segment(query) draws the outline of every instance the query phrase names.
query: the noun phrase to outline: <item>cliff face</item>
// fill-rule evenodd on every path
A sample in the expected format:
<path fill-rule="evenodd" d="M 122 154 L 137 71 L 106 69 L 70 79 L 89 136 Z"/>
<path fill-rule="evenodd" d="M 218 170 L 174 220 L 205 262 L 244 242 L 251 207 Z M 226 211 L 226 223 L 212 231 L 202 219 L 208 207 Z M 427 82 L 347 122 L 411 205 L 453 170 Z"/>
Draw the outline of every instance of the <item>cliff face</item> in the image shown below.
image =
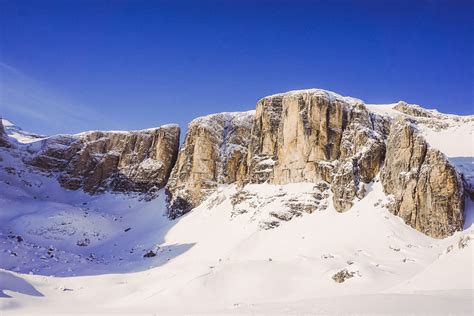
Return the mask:
<path fill-rule="evenodd" d="M 430 147 L 424 138 L 420 136 L 412 125 L 403 119 L 399 119 L 392 125 L 387 144 L 387 155 L 384 168 L 381 174 L 381 179 L 386 193 L 393 195 L 394 199 L 391 211 L 402 218 L 407 224 L 428 235 L 436 238 L 445 237 L 462 228 L 463 224 L 464 193 L 462 179 L 443 153 Z"/>
<path fill-rule="evenodd" d="M 275 217 L 290 218 L 295 214 L 326 209 L 331 189 L 334 208 L 340 212 L 349 210 L 357 199 L 365 198 L 367 184 L 380 177 L 384 190 L 394 200 L 389 210 L 402 218 L 407 224 L 428 235 L 438 238 L 447 236 L 463 228 L 464 182 L 457 170 L 441 152 L 431 147 L 416 127 L 425 126 L 436 132 L 459 122 L 472 124 L 473 117 L 451 117 L 448 121 L 446 115 L 402 102 L 381 108 L 376 105 L 366 105 L 360 100 L 317 89 L 283 93 L 263 98 L 257 104 L 256 111 L 215 114 L 195 119 L 189 124 L 184 143 L 179 151 L 179 127 L 175 125 L 133 132 L 89 132 L 76 135 L 63 135 L 40 139 L 32 134 L 30 143 L 17 146 L 28 151 L 25 160 L 28 164 L 56 175 L 63 186 L 69 189 L 81 189 L 90 193 L 110 191 L 151 193 L 166 186 L 169 215 L 173 220 L 196 207 L 221 185 L 234 183 L 239 185 L 267 183 L 279 185 L 307 181 L 315 184 L 314 197 L 314 205 L 306 205 L 293 196 L 288 204 L 294 206 L 289 214 L 274 210 Z M 4 128 L 0 122 L 0 146 L 10 146 Z M 235 198 L 236 205 L 252 194 L 243 189 Z M 243 210 L 236 207 L 236 213 L 246 212 L 257 204 L 244 204 Z M 10 136 L 12 127 L 7 127 Z M 473 181 L 466 191 L 473 187 Z"/>
<path fill-rule="evenodd" d="M 10 147 L 10 145 L 8 141 L 8 137 L 5 131 L 1 117 L 0 118 L 0 147 Z"/>
<path fill-rule="evenodd" d="M 293 92 L 267 97 L 258 102 L 255 122 L 252 132 L 252 141 L 250 147 L 249 163 L 250 167 L 249 175 L 252 182 L 262 182 L 268 180 L 275 183 L 283 183 L 303 181 L 316 181 L 321 179 L 321 173 L 317 163 L 324 161 L 331 161 L 337 159 L 340 154 L 340 144 L 343 131 L 346 127 L 350 118 L 350 113 L 353 103 L 349 104 L 342 98 L 334 97 L 325 91 L 315 90 L 316 91 Z"/>
<path fill-rule="evenodd" d="M 176 163 L 171 174 L 167 187 L 169 203 L 169 217 L 175 218 L 189 211 L 196 206 L 206 197 L 216 189 L 218 184 L 225 184 L 243 181 L 246 176 L 247 168 L 246 164 L 247 150 L 254 112 L 221 113 L 195 119 L 189 124 L 187 133 Z"/>
<path fill-rule="evenodd" d="M 29 149 L 35 153 L 28 163 L 43 170 L 58 172 L 60 184 L 69 189 L 81 189 L 90 193 L 97 193 L 107 190 L 145 192 L 151 189 L 158 189 L 164 187 L 176 159 L 179 146 L 179 137 L 180 131 L 178 125 L 167 125 L 160 128 L 129 132 L 89 132 L 76 135 L 51 137 L 42 141 L 39 150 L 35 152 L 34 148 Z"/>
<path fill-rule="evenodd" d="M 409 225 L 433 237 L 444 237 L 463 227 L 463 184 L 460 176 L 442 153 L 430 147 L 422 136 L 418 135 L 410 123 L 370 111 L 362 101 L 322 90 L 313 89 L 285 93 L 267 97 L 259 101 L 255 112 L 216 114 L 194 120 L 190 125 L 185 140 L 167 186 L 169 197 L 169 216 L 175 218 L 189 211 L 200 203 L 221 184 L 236 183 L 240 184 L 255 183 L 285 184 L 299 182 L 328 183 L 333 194 L 333 203 L 337 211 L 346 211 L 351 208 L 355 199 L 362 199 L 366 193 L 366 186 L 380 174 L 385 192 L 395 199 L 390 211 L 406 220 Z M 432 115 L 430 111 L 401 102 L 393 108 L 397 116 L 406 117 L 414 116 L 425 119 Z"/>
<path fill-rule="evenodd" d="M 357 194 L 361 183 L 371 181 L 379 171 L 384 158 L 384 126 L 382 118 L 371 115 L 360 100 L 341 96 L 327 91 L 314 89 L 286 93 L 264 98 L 258 102 L 255 121 L 252 131 L 248 157 L 248 181 L 255 183 L 268 182 L 278 184 L 283 184 L 295 182 L 318 182 L 322 180 L 333 184 L 334 200 L 336 208 L 340 211 L 347 210 L 352 204 L 352 200 Z"/>

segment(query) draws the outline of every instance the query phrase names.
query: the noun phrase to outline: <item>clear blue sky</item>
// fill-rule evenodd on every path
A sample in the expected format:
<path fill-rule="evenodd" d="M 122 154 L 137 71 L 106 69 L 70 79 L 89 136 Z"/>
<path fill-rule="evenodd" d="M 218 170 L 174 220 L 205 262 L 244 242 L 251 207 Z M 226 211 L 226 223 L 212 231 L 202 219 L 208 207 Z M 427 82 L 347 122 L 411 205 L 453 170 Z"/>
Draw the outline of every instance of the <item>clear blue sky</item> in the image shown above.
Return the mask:
<path fill-rule="evenodd" d="M 92 129 L 140 129 L 174 122 L 184 126 L 194 117 L 215 112 L 253 109 L 257 100 L 263 96 L 288 90 L 317 87 L 360 98 L 370 103 L 387 103 L 401 100 L 453 113 L 474 114 L 473 93 L 473 73 L 474 69 L 473 32 L 474 1 L 375 1 L 162 1 L 43 1 L 0 0 L 0 81 L 0 114 L 29 130 L 44 133 L 75 132 Z"/>

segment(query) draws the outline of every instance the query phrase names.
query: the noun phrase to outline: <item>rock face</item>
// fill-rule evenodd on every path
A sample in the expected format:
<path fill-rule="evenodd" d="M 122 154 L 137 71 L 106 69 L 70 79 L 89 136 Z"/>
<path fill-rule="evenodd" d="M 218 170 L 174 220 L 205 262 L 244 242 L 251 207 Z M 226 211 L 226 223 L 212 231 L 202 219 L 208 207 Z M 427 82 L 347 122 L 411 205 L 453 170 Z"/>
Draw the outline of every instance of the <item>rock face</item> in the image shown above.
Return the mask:
<path fill-rule="evenodd" d="M 366 193 L 365 184 L 370 183 L 380 172 L 384 190 L 395 198 L 391 211 L 405 220 L 409 225 L 426 234 L 435 237 L 444 237 L 463 227 L 463 184 L 460 176 L 442 153 L 429 147 L 427 143 L 403 117 L 407 115 L 428 120 L 434 112 L 400 102 L 393 108 L 399 111 L 401 119 L 397 120 L 368 110 L 362 101 L 322 90 L 313 89 L 290 92 L 266 97 L 259 101 L 255 112 L 237 113 L 220 113 L 197 119 L 190 123 L 187 135 L 168 183 L 169 217 L 175 218 L 189 211 L 200 203 L 221 184 L 256 184 L 266 182 L 273 184 L 285 184 L 299 182 L 327 183 L 332 190 L 334 207 L 341 212 L 351 208 L 355 199 L 362 199 Z M 285 219 L 291 215 L 274 212 L 278 216 Z M 249 205 L 245 207 L 236 213 L 247 211 Z"/>
<path fill-rule="evenodd" d="M 266 97 L 258 102 L 247 162 L 249 166 L 248 180 L 253 183 L 261 183 L 266 181 L 277 184 L 283 184 L 295 182 L 318 182 L 322 180 L 333 184 L 334 200 L 337 210 L 344 211 L 351 207 L 353 198 L 360 192 L 360 183 L 371 181 L 379 171 L 382 165 L 385 153 L 384 138 L 385 132 L 383 119 L 370 113 L 360 100 L 341 96 L 324 90 L 313 89 L 292 92 Z"/>
<path fill-rule="evenodd" d="M 221 113 L 194 120 L 189 126 L 187 136 L 168 184 L 170 217 L 175 218 L 195 207 L 216 188 L 218 184 L 241 183 L 260 183 L 268 181 L 273 184 L 284 184 L 298 182 L 317 182 L 324 181 L 332 184 L 335 206 L 340 212 L 351 208 L 353 199 L 364 195 L 363 183 L 368 183 L 379 173 L 385 154 L 384 136 L 386 132 L 383 118 L 370 114 L 360 100 L 340 96 L 328 91 L 314 89 L 298 91 L 267 97 L 258 102 L 256 111 L 237 114 Z M 233 149 L 230 153 L 225 151 L 229 148 Z"/>
<path fill-rule="evenodd" d="M 422 136 L 418 134 L 413 125 L 403 119 L 398 119 L 391 127 L 391 131 L 388 138 L 385 165 L 381 175 L 382 184 L 386 193 L 393 195 L 394 199 L 391 211 L 402 218 L 407 224 L 428 235 L 437 238 L 445 237 L 463 228 L 463 214 L 464 202 L 462 181 L 455 169 L 441 152 L 430 147 Z"/>
<path fill-rule="evenodd" d="M 416 105 L 410 104 L 405 103 L 407 102 L 401 101 L 394 106 L 394 109 L 400 112 L 411 116 L 418 117 L 423 117 L 427 118 L 435 116 L 434 115 L 432 110 L 428 110 Z"/>
<path fill-rule="evenodd" d="M 10 147 L 10 145 L 8 141 L 8 137 L 5 131 L 1 117 L 0 118 L 0 147 Z"/>
<path fill-rule="evenodd" d="M 367 184 L 380 177 L 384 190 L 393 200 L 390 211 L 402 218 L 407 224 L 432 237 L 441 238 L 463 228 L 464 192 L 470 190 L 455 168 L 441 152 L 431 147 L 414 126 L 427 126 L 434 130 L 443 129 L 447 125 L 444 114 L 402 102 L 382 110 L 375 105 L 366 105 L 360 100 L 317 89 L 285 92 L 264 98 L 257 103 L 256 111 L 215 114 L 195 119 L 189 124 L 184 143 L 179 151 L 179 127 L 175 125 L 133 132 L 89 132 L 76 135 L 62 135 L 41 139 L 37 136 L 22 133 L 35 141 L 18 144 L 19 150 L 27 149 L 25 161 L 31 165 L 56 175 L 63 186 L 69 189 L 81 189 L 92 194 L 110 190 L 115 191 L 152 193 L 166 185 L 169 218 L 175 219 L 196 207 L 223 184 L 238 184 L 237 193 L 232 197 L 233 215 L 272 207 L 270 219 L 263 228 L 272 228 L 296 216 L 326 209 L 332 191 L 333 205 L 340 213 L 351 208 L 355 200 L 364 198 Z M 263 198 L 252 193 L 251 186 L 264 183 L 280 185 L 302 182 L 312 183 L 316 186 L 303 195 L 300 191 L 286 199 L 278 192 L 281 203 L 273 205 L 275 195 Z M 3 126 L 0 120 L 0 146 L 10 146 Z M 474 117 L 459 117 L 450 121 L 469 123 Z"/>
<path fill-rule="evenodd" d="M 177 157 L 180 131 L 178 125 L 168 125 L 158 128 L 129 132 L 88 132 L 76 135 L 51 137 L 42 141 L 39 150 L 31 146 L 28 151 L 33 152 L 33 157 L 28 163 L 43 170 L 56 172 L 60 174 L 59 181 L 66 188 L 75 190 L 81 188 L 88 193 L 96 193 L 108 190 L 126 192 L 130 191 L 143 192 L 164 187 Z"/>
<path fill-rule="evenodd" d="M 175 218 L 189 211 L 196 206 L 206 197 L 216 189 L 218 184 L 226 184 L 243 181 L 246 176 L 247 168 L 246 161 L 248 144 L 255 111 L 247 112 L 221 113 L 195 119 L 189 124 L 184 143 L 181 147 L 177 161 L 172 172 L 167 186 L 170 218 Z"/>

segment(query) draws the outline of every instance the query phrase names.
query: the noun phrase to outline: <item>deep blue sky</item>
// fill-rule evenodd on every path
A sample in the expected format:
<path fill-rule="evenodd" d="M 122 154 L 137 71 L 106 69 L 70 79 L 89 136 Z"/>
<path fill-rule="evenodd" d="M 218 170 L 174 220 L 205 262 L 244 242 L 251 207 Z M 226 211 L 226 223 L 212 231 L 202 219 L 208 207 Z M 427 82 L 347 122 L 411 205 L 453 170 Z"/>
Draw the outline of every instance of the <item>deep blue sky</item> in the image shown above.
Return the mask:
<path fill-rule="evenodd" d="M 257 100 L 266 95 L 289 90 L 316 87 L 360 98 L 370 103 L 387 103 L 402 100 L 447 112 L 474 115 L 473 92 L 473 73 L 474 69 L 473 32 L 474 1 L 306 1 L 188 1 L 38 1 L 0 0 L 0 73 L 1 77 L 0 114 L 29 130 L 43 133 L 74 132 L 91 129 L 140 129 L 173 122 L 185 125 L 194 117 L 215 112 L 253 109 Z"/>

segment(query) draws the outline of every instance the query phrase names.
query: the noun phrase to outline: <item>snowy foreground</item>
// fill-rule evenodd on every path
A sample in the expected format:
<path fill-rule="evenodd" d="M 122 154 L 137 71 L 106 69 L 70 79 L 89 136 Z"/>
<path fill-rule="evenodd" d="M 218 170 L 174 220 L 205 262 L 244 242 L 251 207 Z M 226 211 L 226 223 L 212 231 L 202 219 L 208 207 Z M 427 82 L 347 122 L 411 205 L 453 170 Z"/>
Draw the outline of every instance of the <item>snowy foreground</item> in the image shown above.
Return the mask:
<path fill-rule="evenodd" d="M 236 212 L 231 200 L 238 189 L 234 186 L 222 187 L 197 208 L 174 222 L 165 217 L 165 196 L 163 191 L 158 198 L 148 202 L 137 196 L 110 194 L 94 196 L 61 188 L 54 178 L 32 172 L 13 154 L 1 151 L 0 173 L 0 314 L 79 313 L 92 314 L 121 313 L 125 314 L 208 313 L 228 314 L 237 313 L 306 313 L 461 314 L 473 314 L 474 281 L 473 276 L 474 202 L 467 200 L 465 229 L 444 240 L 430 238 L 404 224 L 400 218 L 392 215 L 385 207 L 387 199 L 378 180 L 371 184 L 366 197 L 345 213 L 336 213 L 328 196 L 326 210 L 293 218 L 272 229 L 261 228 L 270 213 L 280 208 L 293 196 L 310 196 L 315 184 L 305 183 L 282 185 L 249 185 L 244 189 L 252 194 L 248 210 Z M 426 130 L 426 137 L 447 154 L 469 180 L 474 175 L 472 132 L 463 133 L 461 127 L 432 135 Z M 334 282 L 333 276 L 344 269 L 352 276 L 342 283 Z M 459 135 L 456 146 L 450 140 L 451 135 Z M 22 134 L 22 142 L 33 142 Z"/>

